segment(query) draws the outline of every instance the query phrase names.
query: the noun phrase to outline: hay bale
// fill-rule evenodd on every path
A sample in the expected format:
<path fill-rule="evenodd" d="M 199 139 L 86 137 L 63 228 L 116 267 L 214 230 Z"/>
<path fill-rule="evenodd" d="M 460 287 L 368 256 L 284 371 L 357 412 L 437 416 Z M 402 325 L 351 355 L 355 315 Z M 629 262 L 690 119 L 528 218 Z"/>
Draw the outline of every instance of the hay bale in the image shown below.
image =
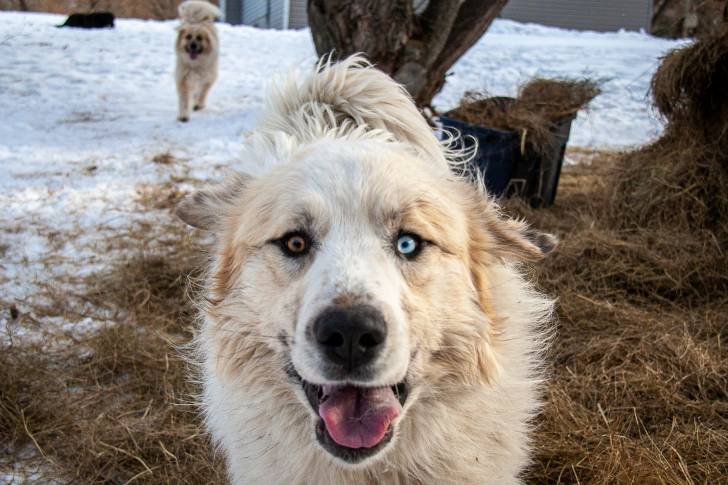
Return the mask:
<path fill-rule="evenodd" d="M 536 112 L 551 123 L 563 118 L 576 116 L 577 112 L 587 106 L 601 91 L 597 83 L 589 79 L 577 80 L 564 79 L 560 80 L 536 78 L 521 87 L 516 101 L 519 110 Z"/>
<path fill-rule="evenodd" d="M 725 155 L 728 151 L 728 97 L 726 93 L 728 89 L 728 23 L 721 30 L 696 42 L 689 46 L 671 51 L 663 60 L 652 80 L 651 87 L 655 105 L 668 122 L 668 129 L 673 137 L 694 137 Z"/>
<path fill-rule="evenodd" d="M 610 177 L 609 199 L 606 216 L 612 228 L 630 235 L 645 233 L 660 234 L 667 239 L 659 241 L 661 249 L 660 277 L 638 278 L 633 281 L 635 288 L 651 288 L 657 295 L 667 298 L 688 298 L 692 301 L 705 301 L 715 298 L 723 299 L 728 291 L 728 173 L 728 97 L 725 93 L 728 86 L 728 27 L 721 32 L 702 39 L 689 46 L 672 52 L 664 58 L 652 81 L 652 90 L 655 104 L 668 122 L 662 137 L 646 147 L 623 154 Z M 655 244 L 640 248 L 641 253 L 654 250 Z M 635 265 L 638 261 L 632 258 L 627 264 Z"/>
<path fill-rule="evenodd" d="M 491 97 L 487 93 L 471 91 L 465 93 L 458 107 L 448 112 L 446 116 L 464 121 L 468 123 L 503 130 L 520 132 L 524 138 L 528 150 L 541 156 L 550 153 L 557 142 L 552 133 L 558 121 L 565 118 L 573 117 L 601 92 L 597 83 L 590 80 L 560 80 L 536 78 L 521 87 L 517 98 Z"/>

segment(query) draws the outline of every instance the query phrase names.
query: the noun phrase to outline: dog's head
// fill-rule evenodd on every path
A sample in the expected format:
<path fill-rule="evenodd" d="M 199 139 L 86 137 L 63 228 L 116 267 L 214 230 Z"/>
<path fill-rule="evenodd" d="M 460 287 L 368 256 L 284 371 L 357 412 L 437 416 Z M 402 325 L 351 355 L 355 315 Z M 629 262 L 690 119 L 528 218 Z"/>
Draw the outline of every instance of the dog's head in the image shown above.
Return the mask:
<path fill-rule="evenodd" d="M 215 47 L 215 39 L 211 32 L 210 26 L 204 23 L 197 24 L 183 24 L 178 29 L 176 45 L 177 52 L 181 55 L 186 56 L 193 61 L 206 54 L 210 54 Z"/>
<path fill-rule="evenodd" d="M 507 260 L 538 260 L 553 247 L 553 238 L 530 231 L 523 223 L 505 218 L 475 184 L 422 161 L 402 144 L 370 139 L 317 141 L 294 150 L 286 161 L 279 162 L 263 175 L 237 177 L 217 188 L 192 195 L 179 207 L 179 215 L 189 224 L 215 232 L 218 246 L 210 278 L 210 330 L 207 334 L 217 377 L 228 385 L 240 385 L 244 373 L 265 371 L 279 376 L 280 385 L 297 395 L 314 419 L 314 436 L 323 449 L 347 464 L 363 463 L 390 448 L 399 424 L 417 409 L 419 396 L 462 386 L 484 385 L 498 370 L 493 311 L 488 268 Z"/>

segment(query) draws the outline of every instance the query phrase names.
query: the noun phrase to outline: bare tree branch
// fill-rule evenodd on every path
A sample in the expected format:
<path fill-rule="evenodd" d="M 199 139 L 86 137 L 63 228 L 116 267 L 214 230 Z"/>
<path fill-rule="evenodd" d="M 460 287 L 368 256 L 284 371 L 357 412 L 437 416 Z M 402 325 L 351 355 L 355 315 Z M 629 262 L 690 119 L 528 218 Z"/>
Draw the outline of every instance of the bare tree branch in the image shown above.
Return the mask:
<path fill-rule="evenodd" d="M 321 56 L 335 50 L 337 58 L 361 51 L 381 69 L 388 73 L 405 86 L 419 104 L 428 105 L 434 95 L 442 86 L 447 71 L 461 55 L 478 40 L 508 0 L 431 0 L 421 15 L 414 15 L 412 0 L 308 0 L 309 22 L 317 51 Z"/>
<path fill-rule="evenodd" d="M 431 84 L 427 88 L 415 98 L 422 103 L 430 104 L 426 100 L 431 100 L 442 87 L 448 70 L 454 65 L 457 60 L 479 40 L 506 4 L 508 0 L 466 0 L 462 5 L 446 42 L 447 49 L 442 50 L 432 66 L 431 76 L 440 82 Z"/>

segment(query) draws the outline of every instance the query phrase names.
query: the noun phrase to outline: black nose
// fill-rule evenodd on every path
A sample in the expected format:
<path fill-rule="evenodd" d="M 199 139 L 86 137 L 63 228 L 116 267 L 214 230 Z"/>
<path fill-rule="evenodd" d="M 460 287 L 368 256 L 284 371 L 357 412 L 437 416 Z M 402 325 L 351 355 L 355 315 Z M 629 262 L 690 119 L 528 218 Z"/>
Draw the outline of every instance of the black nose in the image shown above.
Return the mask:
<path fill-rule="evenodd" d="M 345 370 L 350 372 L 371 362 L 381 350 L 386 338 L 386 325 L 383 316 L 380 311 L 370 305 L 355 305 L 344 307 L 332 307 L 322 312 L 316 319 L 313 326 L 313 335 L 321 351 L 330 362 L 342 366 Z"/>
<path fill-rule="evenodd" d="M 197 43 L 196 42 L 192 42 L 191 44 L 190 42 L 190 49 L 193 51 L 197 51 L 198 47 Z"/>

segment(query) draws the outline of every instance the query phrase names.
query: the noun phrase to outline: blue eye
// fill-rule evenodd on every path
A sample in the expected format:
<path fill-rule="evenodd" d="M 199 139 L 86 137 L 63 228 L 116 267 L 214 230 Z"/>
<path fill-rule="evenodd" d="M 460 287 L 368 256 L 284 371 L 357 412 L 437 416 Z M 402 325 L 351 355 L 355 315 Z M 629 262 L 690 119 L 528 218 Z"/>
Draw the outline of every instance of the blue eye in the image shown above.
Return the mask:
<path fill-rule="evenodd" d="M 412 257 L 416 255 L 420 248 L 421 244 L 421 240 L 418 236 L 411 234 L 402 234 L 397 237 L 396 243 L 396 248 L 397 252 L 403 256 L 408 257 Z"/>

